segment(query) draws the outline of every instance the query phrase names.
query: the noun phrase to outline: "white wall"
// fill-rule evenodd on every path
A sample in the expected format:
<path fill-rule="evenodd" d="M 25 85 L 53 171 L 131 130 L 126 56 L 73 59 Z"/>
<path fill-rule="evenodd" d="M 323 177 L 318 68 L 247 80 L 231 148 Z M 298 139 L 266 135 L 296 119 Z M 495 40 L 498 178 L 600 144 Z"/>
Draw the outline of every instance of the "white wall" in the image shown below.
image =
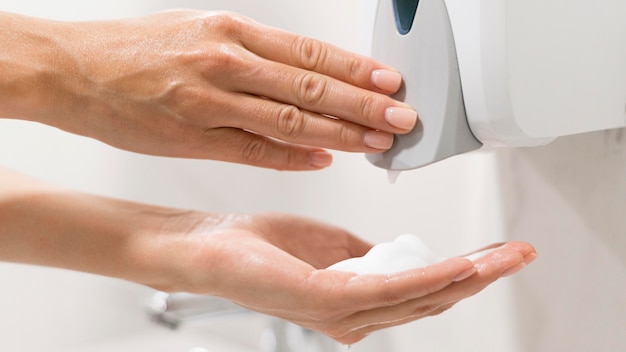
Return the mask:
<path fill-rule="evenodd" d="M 544 148 L 528 150 L 487 150 L 456 157 L 420 170 L 404 173 L 396 185 L 388 185 L 385 173 L 369 165 L 362 156 L 335 152 L 335 166 L 317 173 L 286 173 L 206 161 L 176 160 L 141 156 L 115 150 L 99 143 L 39 125 L 0 120 L 0 163 L 54 182 L 87 191 L 165 205 L 220 211 L 289 211 L 325 220 L 348 228 L 372 242 L 387 240 L 402 232 L 418 233 L 441 254 L 455 255 L 490 242 L 512 239 L 536 241 L 541 257 L 532 267 L 515 278 L 503 280 L 443 315 L 387 331 L 352 347 L 354 351 L 494 351 L 498 352 L 576 350 L 577 341 L 592 344 L 597 337 L 621 347 L 626 343 L 616 330 L 624 326 L 624 308 L 615 308 L 624 289 L 624 219 L 626 138 L 601 133 L 581 138 L 574 137 Z M 68 345 L 145 328 L 141 304 L 150 291 L 134 284 L 57 270 L 2 264 L 0 268 L 0 350 L 27 352 Z M 364 53 L 368 51 L 375 0 L 274 1 L 93 1 L 21 2 L 0 0 L 0 9 L 66 19 L 132 16 L 168 7 L 191 7 L 235 10 L 272 25 L 326 40 L 345 48 Z M 568 329 L 583 329 L 592 325 L 599 326 L 597 334 L 566 334 Z M 584 250 L 590 248 L 595 255 L 585 257 Z"/>
<path fill-rule="evenodd" d="M 518 327 L 517 332 L 522 351 L 626 351 L 626 128 L 563 138 L 544 148 L 521 150 L 502 150 L 497 156 L 498 174 L 503 186 L 503 203 L 505 231 L 508 238 L 524 238 L 536 246 L 541 258 L 514 282 L 513 297 Z"/>

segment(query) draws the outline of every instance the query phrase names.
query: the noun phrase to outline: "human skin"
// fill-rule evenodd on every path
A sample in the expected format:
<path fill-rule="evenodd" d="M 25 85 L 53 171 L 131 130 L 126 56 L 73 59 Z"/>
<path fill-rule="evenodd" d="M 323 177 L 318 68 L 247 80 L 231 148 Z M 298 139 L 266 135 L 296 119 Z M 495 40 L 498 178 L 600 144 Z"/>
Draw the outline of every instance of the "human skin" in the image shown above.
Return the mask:
<path fill-rule="evenodd" d="M 252 214 L 222 214 L 158 207 L 96 196 L 55 187 L 0 168 L 0 260 L 63 268 L 128 280 L 168 292 L 186 292 L 213 295 L 229 299 L 249 309 L 282 318 L 327 335 L 342 343 L 355 343 L 374 331 L 442 313 L 459 301 L 475 294 L 501 277 L 510 275 L 520 270 L 536 258 L 535 250 L 527 243 L 511 242 L 472 262 L 462 257 L 452 258 L 427 267 L 386 275 L 360 275 L 323 269 L 336 262 L 365 254 L 372 246 L 343 229 L 306 218 L 274 213 Z"/>
<path fill-rule="evenodd" d="M 413 108 L 388 96 L 400 88 L 401 76 L 390 68 L 369 58 L 351 53 L 321 42 L 262 25 L 242 16 L 231 13 L 177 10 L 131 19 L 83 22 L 64 22 L 40 19 L 0 12 L 0 117 L 37 121 L 74 133 L 95 138 L 121 149 L 152 155 L 219 160 L 284 170 L 313 170 L 329 166 L 333 158 L 323 148 L 354 152 L 380 153 L 391 146 L 394 134 L 408 133 L 416 124 L 417 114 Z"/>

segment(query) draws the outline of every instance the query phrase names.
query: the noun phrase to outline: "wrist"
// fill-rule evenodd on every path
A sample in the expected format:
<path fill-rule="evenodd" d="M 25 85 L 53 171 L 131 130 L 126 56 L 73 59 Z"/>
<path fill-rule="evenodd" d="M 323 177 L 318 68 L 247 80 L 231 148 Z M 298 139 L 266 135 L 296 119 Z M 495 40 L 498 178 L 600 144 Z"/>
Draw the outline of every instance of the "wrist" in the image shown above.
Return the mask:
<path fill-rule="evenodd" d="M 190 292 L 211 294 L 216 287 L 216 264 L 220 261 L 212 234 L 217 229 L 227 220 L 224 215 L 164 208 L 152 207 L 145 214 L 142 219 L 134 222 L 132 233 L 132 242 L 130 255 L 132 267 L 136 269 L 134 276 L 128 276 L 121 278 L 143 284 L 161 291 L 170 292 Z"/>
<path fill-rule="evenodd" d="M 0 168 L 0 252 L 0 261 L 5 261 L 62 268 L 123 279 L 166 291 L 193 291 L 198 280 L 203 287 L 212 287 L 212 261 L 216 260 L 212 254 L 206 255 L 209 242 L 205 236 L 223 220 L 220 216 L 205 213 L 160 207 L 108 198 L 61 189 Z M 202 265 L 198 265 L 198 257 L 202 257 Z"/>

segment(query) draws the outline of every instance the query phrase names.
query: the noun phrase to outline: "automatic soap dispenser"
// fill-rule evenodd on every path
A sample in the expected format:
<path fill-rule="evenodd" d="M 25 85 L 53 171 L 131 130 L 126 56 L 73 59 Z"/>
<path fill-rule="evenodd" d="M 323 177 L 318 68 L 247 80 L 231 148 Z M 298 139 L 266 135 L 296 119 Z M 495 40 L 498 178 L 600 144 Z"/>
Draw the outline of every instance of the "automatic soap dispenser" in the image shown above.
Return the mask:
<path fill-rule="evenodd" d="M 545 145 L 560 136 L 626 126 L 626 1 L 618 0 L 459 0 L 379 0 L 373 42 L 373 57 L 400 70 L 404 78 L 403 86 L 394 98 L 408 102 L 417 109 L 421 121 L 410 134 L 396 136 L 393 147 L 385 153 L 367 155 L 368 160 L 375 165 L 390 170 L 407 170 L 421 167 L 454 155 L 478 149 L 483 145 L 516 147 Z"/>

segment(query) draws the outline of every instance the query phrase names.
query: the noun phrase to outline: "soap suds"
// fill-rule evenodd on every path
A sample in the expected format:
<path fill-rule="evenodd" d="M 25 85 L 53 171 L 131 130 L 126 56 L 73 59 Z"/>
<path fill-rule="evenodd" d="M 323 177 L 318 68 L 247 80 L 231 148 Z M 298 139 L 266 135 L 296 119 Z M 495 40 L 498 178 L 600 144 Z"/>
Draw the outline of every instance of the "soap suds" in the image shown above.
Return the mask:
<path fill-rule="evenodd" d="M 448 258 L 435 254 L 418 236 L 411 234 L 404 234 L 397 237 L 394 241 L 381 243 L 374 246 L 362 257 L 356 257 L 347 259 L 334 264 L 328 267 L 327 270 L 333 270 L 358 274 L 389 274 L 424 267 L 435 264 Z M 463 257 L 473 262 L 501 248 L 501 247 L 489 248 Z"/>
<path fill-rule="evenodd" d="M 357 274 L 388 274 L 428 266 L 447 259 L 436 254 L 417 236 L 410 234 L 399 235 L 393 242 L 382 243 L 374 246 L 365 256 L 361 257 L 350 258 L 332 265 L 326 269 L 332 270 L 356 273 Z"/>

